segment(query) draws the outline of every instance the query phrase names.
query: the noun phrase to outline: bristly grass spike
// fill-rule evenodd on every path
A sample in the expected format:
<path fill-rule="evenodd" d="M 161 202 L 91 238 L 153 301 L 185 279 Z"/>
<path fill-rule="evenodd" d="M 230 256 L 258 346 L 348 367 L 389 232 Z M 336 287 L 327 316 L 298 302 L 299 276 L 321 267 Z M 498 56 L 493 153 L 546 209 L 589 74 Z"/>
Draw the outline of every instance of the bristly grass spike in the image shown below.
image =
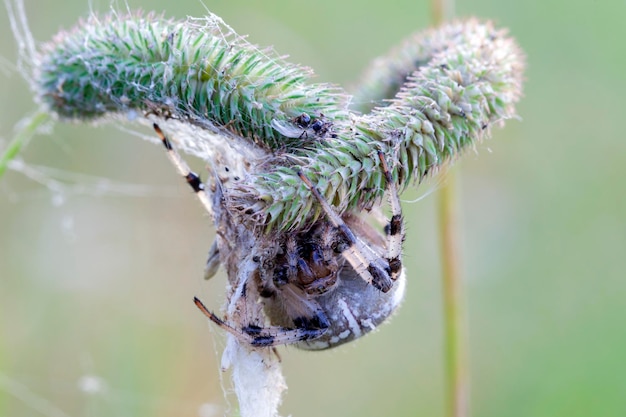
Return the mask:
<path fill-rule="evenodd" d="M 107 15 L 94 22 L 95 17 L 90 17 L 71 31 L 59 33 L 53 42 L 43 45 L 40 54 L 41 63 L 37 80 L 39 99 L 49 110 L 64 119 L 90 120 L 133 109 L 144 111 L 157 109 L 175 118 L 204 126 L 208 124 L 254 140 L 259 144 L 272 149 L 287 147 L 290 141 L 271 127 L 272 120 L 289 120 L 314 109 L 341 119 L 345 106 L 340 103 L 346 98 L 337 87 L 325 84 L 304 84 L 310 76 L 310 71 L 260 51 L 233 32 L 217 16 L 209 15 L 205 20 L 189 19 L 185 22 L 175 22 L 158 16 L 133 14 L 128 16 Z"/>
<path fill-rule="evenodd" d="M 366 114 L 349 111 L 349 96 L 336 86 L 309 83 L 311 71 L 284 61 L 271 51 L 262 51 L 245 41 L 215 16 L 178 22 L 138 13 L 125 16 L 108 15 L 98 19 L 93 16 L 39 48 L 35 56 L 34 89 L 45 110 L 62 119 L 94 120 L 132 112 L 151 113 L 189 123 L 219 134 L 232 134 L 251 139 L 276 155 L 260 172 L 251 172 L 224 196 L 231 210 L 242 213 L 241 219 L 267 230 L 291 230 L 307 225 L 322 214 L 314 208 L 312 197 L 296 175 L 298 170 L 304 171 L 339 213 L 368 207 L 379 201 L 385 188 L 376 152 L 381 149 L 392 162 L 390 169 L 400 191 L 414 180 L 419 181 L 464 149 L 483 137 L 491 125 L 514 115 L 514 104 L 519 100 L 523 57 L 515 43 L 501 30 L 475 20 L 461 21 L 438 28 L 404 43 L 400 49 L 376 64 L 379 76 L 366 75 L 356 103 L 386 103 Z M 396 80 L 389 86 L 380 79 Z M 311 119 L 306 127 L 302 114 Z"/>
<path fill-rule="evenodd" d="M 231 194 L 229 203 L 233 209 L 244 212 L 263 201 L 261 222 L 269 229 L 289 230 L 307 224 L 322 213 L 302 209 L 311 206 L 311 195 L 303 184 L 297 185 L 294 199 L 294 176 L 297 169 L 304 171 L 339 212 L 366 208 L 379 201 L 385 188 L 376 151 L 381 149 L 393 163 L 390 168 L 398 189 L 402 190 L 413 181 L 419 181 L 488 134 L 492 125 L 515 116 L 514 104 L 520 99 L 524 57 L 515 43 L 503 30 L 495 29 L 492 24 L 469 20 L 455 22 L 414 37 L 388 56 L 378 61 L 374 68 L 394 82 L 387 84 L 370 72 L 364 78 L 357 103 L 385 103 L 366 114 L 352 113 L 349 118 L 333 121 L 333 137 L 292 152 L 298 155 L 298 167 L 294 168 L 278 163 L 272 171 L 255 175 L 248 181 L 237 185 Z M 399 63 L 394 60 L 399 55 L 404 57 Z"/>

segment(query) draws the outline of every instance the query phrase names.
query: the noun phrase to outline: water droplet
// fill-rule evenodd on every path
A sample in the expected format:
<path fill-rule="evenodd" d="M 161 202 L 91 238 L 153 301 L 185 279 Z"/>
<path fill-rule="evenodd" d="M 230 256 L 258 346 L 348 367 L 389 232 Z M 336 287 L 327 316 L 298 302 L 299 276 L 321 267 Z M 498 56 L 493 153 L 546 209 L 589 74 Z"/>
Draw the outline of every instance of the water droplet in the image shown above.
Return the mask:
<path fill-rule="evenodd" d="M 106 387 L 105 381 L 101 378 L 97 376 L 93 375 L 83 375 L 78 381 L 78 389 L 83 392 L 90 395 L 96 394 L 100 393 L 104 391 Z"/>
<path fill-rule="evenodd" d="M 208 403 L 204 403 L 199 407 L 198 412 L 198 416 L 201 417 L 212 417 L 216 416 L 220 414 L 221 407 L 215 404 Z"/>
<path fill-rule="evenodd" d="M 60 192 L 55 192 L 52 196 L 51 202 L 54 207 L 59 207 L 66 203 L 65 202 L 66 200 L 64 195 Z"/>
<path fill-rule="evenodd" d="M 61 221 L 61 229 L 65 235 L 69 238 L 73 239 L 77 236 L 76 235 L 74 228 L 74 220 L 73 216 L 68 215 L 64 215 Z"/>

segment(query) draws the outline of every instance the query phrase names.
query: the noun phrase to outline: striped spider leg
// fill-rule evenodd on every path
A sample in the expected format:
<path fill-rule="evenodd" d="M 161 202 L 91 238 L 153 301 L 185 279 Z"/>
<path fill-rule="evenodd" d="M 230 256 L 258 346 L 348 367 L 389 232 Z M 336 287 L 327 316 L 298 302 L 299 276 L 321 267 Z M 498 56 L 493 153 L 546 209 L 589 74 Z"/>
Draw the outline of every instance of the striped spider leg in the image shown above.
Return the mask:
<path fill-rule="evenodd" d="M 174 149 L 171 143 L 157 124 L 153 122 L 153 128 L 161 140 L 166 150 L 168 157 L 180 175 L 182 175 L 204 207 L 210 215 L 213 211 L 212 206 L 205 191 L 205 187 L 200 178 L 196 173 L 192 172 L 187 164 Z"/>
<path fill-rule="evenodd" d="M 381 291 L 385 293 L 389 291 L 398 277 L 402 269 L 401 255 L 402 251 L 402 243 L 405 236 L 400 199 L 396 187 L 382 151 L 378 151 L 378 155 L 386 182 L 392 214 L 391 220 L 385 228 L 387 236 L 386 252 L 383 258 L 364 241 L 356 236 L 350 228 L 334 210 L 320 192 L 302 172 L 297 173 L 322 207 L 326 216 L 333 226 L 338 229 L 345 238 L 345 244 L 341 249 L 341 253 L 361 278 Z"/>
<path fill-rule="evenodd" d="M 330 326 L 325 313 L 315 301 L 307 299 L 301 289 L 291 284 L 287 284 L 280 291 L 281 305 L 289 312 L 294 328 L 274 325 L 270 326 L 261 326 L 251 323 L 238 328 L 229 324 L 207 309 L 198 298 L 194 296 L 194 302 L 204 315 L 219 327 L 232 335 L 241 343 L 250 345 L 254 347 L 272 347 L 280 345 L 291 344 L 318 338 L 324 334 Z M 244 292 L 243 296 L 249 296 Z"/>

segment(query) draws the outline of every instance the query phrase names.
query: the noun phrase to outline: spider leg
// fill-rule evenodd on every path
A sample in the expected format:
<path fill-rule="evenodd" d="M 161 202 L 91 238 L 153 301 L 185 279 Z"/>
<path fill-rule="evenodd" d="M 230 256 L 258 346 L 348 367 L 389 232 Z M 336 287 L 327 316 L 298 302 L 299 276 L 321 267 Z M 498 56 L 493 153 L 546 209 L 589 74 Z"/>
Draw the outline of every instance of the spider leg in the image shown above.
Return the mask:
<path fill-rule="evenodd" d="M 206 210 L 209 214 L 213 213 L 212 205 L 205 191 L 205 187 L 200 178 L 196 173 L 192 172 L 188 165 L 180 156 L 173 147 L 172 144 L 158 125 L 154 122 L 153 127 L 155 131 L 160 138 L 166 150 L 168 156 L 170 160 L 175 167 L 179 174 L 183 176 L 194 192 Z"/>
<path fill-rule="evenodd" d="M 212 312 L 208 310 L 198 298 L 194 297 L 194 302 L 201 312 L 220 328 L 234 336 L 241 343 L 248 344 L 255 347 L 272 347 L 285 344 L 291 344 L 320 337 L 327 331 L 330 325 L 325 315 L 318 305 L 319 314 L 312 317 L 298 317 L 293 319 L 296 328 L 292 328 L 277 326 L 262 327 L 257 325 L 251 324 L 238 329 L 227 323 Z"/>
<path fill-rule="evenodd" d="M 382 151 L 378 151 L 378 154 L 386 181 L 386 187 L 389 194 L 389 202 L 392 212 L 392 216 L 385 230 L 387 235 L 386 253 L 386 257 L 391 273 L 391 279 L 395 281 L 398 277 L 402 268 L 402 263 L 401 259 L 402 251 L 402 243 L 405 238 L 405 230 L 400 200 L 396 185 L 393 179 Z"/>
<path fill-rule="evenodd" d="M 153 128 L 161 140 L 166 150 L 168 157 L 180 175 L 182 175 L 190 186 L 205 209 L 209 214 L 213 213 L 212 205 L 205 191 L 205 187 L 198 175 L 192 171 L 187 164 L 173 147 L 172 144 L 158 125 L 154 122 Z M 205 269 L 205 279 L 210 279 L 217 271 L 220 265 L 219 252 L 217 241 L 214 241 L 209 251 L 207 262 Z"/>
<path fill-rule="evenodd" d="M 356 237 L 352 231 L 339 215 L 334 210 L 319 191 L 303 173 L 299 170 L 298 175 L 320 204 L 329 220 L 343 235 L 348 242 L 341 250 L 342 256 L 346 259 L 361 278 L 370 283 L 383 292 L 388 292 L 393 285 L 390 275 L 391 271 L 387 262 L 383 259 L 362 241 Z"/>

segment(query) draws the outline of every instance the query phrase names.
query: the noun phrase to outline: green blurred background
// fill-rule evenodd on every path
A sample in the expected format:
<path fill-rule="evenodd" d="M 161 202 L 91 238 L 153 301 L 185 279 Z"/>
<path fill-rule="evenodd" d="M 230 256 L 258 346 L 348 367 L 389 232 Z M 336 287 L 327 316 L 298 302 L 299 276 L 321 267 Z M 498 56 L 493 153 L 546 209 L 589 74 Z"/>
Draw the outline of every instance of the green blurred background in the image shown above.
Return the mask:
<path fill-rule="evenodd" d="M 626 412 L 626 148 L 623 128 L 626 86 L 626 2 L 457 0 L 456 15 L 487 17 L 510 29 L 528 56 L 525 96 L 518 109 L 523 121 L 511 121 L 457 164 L 462 215 L 463 261 L 471 338 L 472 415 L 483 417 L 625 416 Z M 213 233 L 210 221 L 170 165 L 160 148 L 109 126 L 56 125 L 53 135 L 36 137 L 21 156 L 31 168 L 41 165 L 67 171 L 73 185 L 90 187 L 89 174 L 111 181 L 103 192 L 55 191 L 12 171 L 0 180 L 0 416 L 216 416 L 236 412 L 236 400 L 222 394 L 229 378 L 219 375 L 219 357 L 225 336 L 207 323 L 190 300 L 197 294 L 216 310 L 224 300 L 224 276 L 205 283 L 202 278 L 203 264 Z M 402 195 L 409 230 L 404 252 L 409 281 L 407 300 L 392 322 L 359 342 L 320 354 L 280 348 L 289 389 L 280 412 L 295 416 L 440 416 L 444 413 L 441 291 L 434 195 L 411 202 L 439 186 L 441 178 Z M 381 2 L 346 1 L 207 1 L 205 5 L 256 44 L 273 45 L 282 54 L 314 68 L 320 80 L 350 85 L 369 61 L 414 31 L 429 26 L 429 3 L 392 0 Z M 0 139 L 6 144 L 17 122 L 35 109 L 28 86 L 11 67 L 17 56 L 5 11 L 0 13 Z M 25 1 L 35 39 L 48 40 L 61 27 L 68 28 L 91 9 L 108 10 L 105 0 Z M 180 17 L 204 15 L 204 7 L 198 0 L 159 1 L 131 0 L 129 6 Z M 119 186 L 144 185 L 121 196 Z M 196 168 L 204 173 L 203 163 L 192 161 Z"/>

